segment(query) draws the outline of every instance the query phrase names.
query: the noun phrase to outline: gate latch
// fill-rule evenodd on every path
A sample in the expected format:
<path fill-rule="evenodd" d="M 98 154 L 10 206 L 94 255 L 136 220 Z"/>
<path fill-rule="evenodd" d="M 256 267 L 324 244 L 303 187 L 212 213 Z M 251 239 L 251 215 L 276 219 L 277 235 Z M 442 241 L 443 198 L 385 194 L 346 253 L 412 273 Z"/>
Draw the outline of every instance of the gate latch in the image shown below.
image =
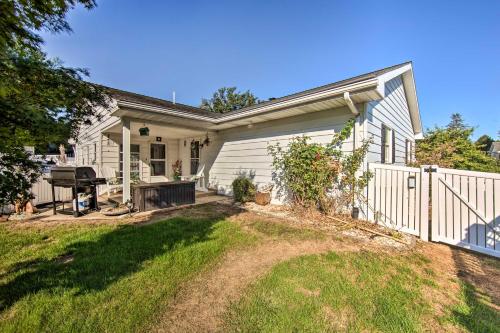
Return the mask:
<path fill-rule="evenodd" d="M 436 172 L 437 172 L 437 168 L 431 166 L 431 167 L 424 168 L 424 171 L 429 173 Z"/>

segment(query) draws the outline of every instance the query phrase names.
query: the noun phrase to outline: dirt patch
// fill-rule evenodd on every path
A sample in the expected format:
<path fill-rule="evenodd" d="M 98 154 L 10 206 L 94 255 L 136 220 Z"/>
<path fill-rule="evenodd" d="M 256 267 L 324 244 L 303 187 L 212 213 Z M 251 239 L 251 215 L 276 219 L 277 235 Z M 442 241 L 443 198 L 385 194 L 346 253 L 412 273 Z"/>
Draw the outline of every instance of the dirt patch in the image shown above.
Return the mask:
<path fill-rule="evenodd" d="M 212 332 L 220 330 L 221 316 L 230 304 L 237 301 L 246 287 L 263 275 L 279 262 L 303 255 L 325 253 L 329 251 L 358 251 L 362 248 L 354 244 L 342 243 L 331 240 L 280 241 L 272 240 L 254 248 L 228 253 L 215 269 L 200 275 L 183 288 L 168 307 L 163 316 L 154 330 L 158 332 Z"/>
<path fill-rule="evenodd" d="M 349 324 L 356 315 L 355 311 L 349 308 L 344 308 L 337 311 L 328 306 L 323 306 L 323 312 L 325 319 L 330 325 L 331 330 L 335 332 L 338 331 L 346 331 Z"/>
<path fill-rule="evenodd" d="M 325 232 L 334 233 L 339 236 L 345 236 L 385 247 L 392 247 L 403 251 L 415 247 L 415 237 L 411 235 L 399 232 L 384 226 L 357 219 L 353 219 L 349 216 L 339 216 L 335 217 L 327 216 L 316 210 L 312 209 L 299 210 L 284 206 L 273 205 L 261 206 L 249 201 L 240 207 L 252 213 L 269 218 L 281 219 L 301 227 L 312 228 Z"/>
<path fill-rule="evenodd" d="M 412 249 L 416 243 L 416 238 L 412 235 L 400 233 L 396 233 L 392 230 L 367 222 L 359 220 L 354 220 L 348 217 L 341 217 L 346 221 L 341 223 L 326 217 L 322 214 L 313 211 L 302 214 L 283 207 L 269 207 L 265 209 L 253 203 L 245 203 L 243 213 L 231 215 L 231 219 L 245 223 L 245 221 L 250 221 L 258 219 L 276 223 L 284 224 L 302 230 L 315 231 L 322 234 L 326 234 L 339 239 L 345 239 L 354 240 L 369 245 L 370 248 L 381 249 L 385 251 L 391 249 L 395 251 L 404 252 Z M 396 234 L 399 238 L 386 237 L 379 234 L 384 234 L 389 235 L 391 232 Z M 375 231 L 376 233 L 370 232 L 369 230 Z"/>

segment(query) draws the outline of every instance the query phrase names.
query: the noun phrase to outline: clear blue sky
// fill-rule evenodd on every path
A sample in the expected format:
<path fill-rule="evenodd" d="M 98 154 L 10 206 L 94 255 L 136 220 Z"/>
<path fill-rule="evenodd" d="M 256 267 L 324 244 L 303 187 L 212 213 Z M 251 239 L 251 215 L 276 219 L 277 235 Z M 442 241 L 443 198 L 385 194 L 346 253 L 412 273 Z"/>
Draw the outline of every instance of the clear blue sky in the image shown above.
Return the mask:
<path fill-rule="evenodd" d="M 98 0 L 98 7 L 90 12 L 79 8 L 68 16 L 74 32 L 70 34 L 43 35 L 46 41 L 45 48 L 49 55 L 60 57 L 66 65 L 89 68 L 92 82 L 170 100 L 174 89 L 179 102 L 198 106 L 202 97 L 209 97 L 220 86 L 236 86 L 241 90 L 251 90 L 260 98 L 278 97 L 406 61 L 413 60 L 420 106 L 424 127 L 447 124 L 451 113 L 460 112 L 469 124 L 477 126 L 476 136 L 486 133 L 496 138 L 500 125 L 500 1 L 311 1 L 138 1 Z"/>

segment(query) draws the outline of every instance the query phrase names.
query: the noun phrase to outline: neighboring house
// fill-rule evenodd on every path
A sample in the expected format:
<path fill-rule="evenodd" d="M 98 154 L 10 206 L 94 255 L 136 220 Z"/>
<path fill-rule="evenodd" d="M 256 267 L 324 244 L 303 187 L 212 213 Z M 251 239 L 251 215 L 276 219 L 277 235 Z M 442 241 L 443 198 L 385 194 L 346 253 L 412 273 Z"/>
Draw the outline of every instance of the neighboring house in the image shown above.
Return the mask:
<path fill-rule="evenodd" d="M 130 197 L 129 188 L 130 179 L 140 179 L 145 182 L 156 182 L 173 180 L 172 163 L 181 159 L 183 175 L 195 175 L 199 166 L 204 165 L 204 177 L 201 181 L 201 187 L 214 189 L 223 194 L 231 194 L 231 183 L 237 177 L 243 175 L 251 177 L 256 184 L 273 182 L 272 159 L 266 148 L 278 142 L 285 146 L 293 136 L 308 135 L 313 142 L 326 143 L 330 141 L 333 134 L 341 129 L 350 118 L 356 117 L 355 133 L 343 144 L 344 151 L 351 151 L 365 138 L 373 138 L 364 166 L 369 162 L 393 163 L 403 165 L 413 160 L 414 141 L 423 135 L 413 73 L 412 63 L 408 62 L 262 103 L 224 114 L 212 113 L 199 108 L 114 89 L 109 89 L 114 101 L 112 108 L 97 110 L 98 115 L 90 126 L 83 126 L 77 139 L 76 156 L 78 165 L 95 165 L 98 169 L 111 166 L 123 179 L 124 186 L 123 201 Z M 149 128 L 149 136 L 140 136 L 140 128 Z M 281 202 L 274 189 L 273 202 Z"/>
<path fill-rule="evenodd" d="M 488 152 L 489 155 L 497 159 L 500 159 L 500 141 L 496 141 L 491 144 L 489 149 Z"/>

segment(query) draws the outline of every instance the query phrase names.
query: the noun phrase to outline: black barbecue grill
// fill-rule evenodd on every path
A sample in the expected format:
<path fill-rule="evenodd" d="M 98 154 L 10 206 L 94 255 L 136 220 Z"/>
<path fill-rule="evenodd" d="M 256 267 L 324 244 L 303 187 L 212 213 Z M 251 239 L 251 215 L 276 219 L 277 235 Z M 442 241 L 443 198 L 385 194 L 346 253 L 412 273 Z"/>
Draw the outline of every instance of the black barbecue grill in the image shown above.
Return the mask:
<path fill-rule="evenodd" d="M 81 213 L 79 209 L 78 198 L 78 193 L 86 193 L 91 195 L 91 201 L 88 209 L 98 210 L 97 197 L 97 185 L 101 185 L 106 183 L 105 178 L 97 178 L 94 169 L 90 167 L 53 167 L 51 170 L 51 178 L 45 178 L 51 185 L 52 190 L 53 210 L 54 214 L 56 214 L 55 187 L 72 188 L 73 203 L 74 209 L 70 212 L 77 218 Z M 69 212 L 63 209 L 60 213 L 67 213 Z"/>

